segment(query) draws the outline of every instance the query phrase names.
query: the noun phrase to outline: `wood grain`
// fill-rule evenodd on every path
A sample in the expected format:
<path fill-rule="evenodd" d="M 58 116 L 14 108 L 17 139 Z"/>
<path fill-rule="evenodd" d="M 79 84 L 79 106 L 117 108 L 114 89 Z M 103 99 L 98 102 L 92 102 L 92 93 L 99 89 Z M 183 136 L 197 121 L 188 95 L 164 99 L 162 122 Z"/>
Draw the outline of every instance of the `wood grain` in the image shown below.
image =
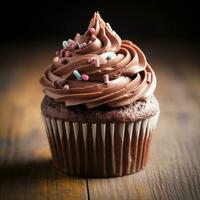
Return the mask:
<path fill-rule="evenodd" d="M 37 199 L 88 199 L 93 200 L 122 199 L 126 200 L 139 199 L 150 200 L 156 199 L 160 200 L 165 199 L 200 199 L 200 150 L 199 146 L 200 142 L 200 80 L 199 76 L 200 72 L 199 63 L 195 49 L 188 45 L 187 49 L 180 44 L 174 45 L 170 44 L 166 44 L 162 48 L 158 43 L 144 45 L 145 52 L 150 59 L 150 61 L 156 72 L 158 79 L 158 86 L 156 91 L 161 107 L 161 114 L 157 129 L 153 137 L 149 163 L 144 170 L 136 174 L 124 177 L 104 179 L 82 179 L 61 175 L 54 168 L 51 161 L 51 157 L 46 136 L 40 115 L 40 104 L 42 96 L 41 89 L 38 83 L 38 79 L 44 67 L 48 65 L 50 59 L 53 54 L 53 49 L 57 49 L 56 45 L 52 42 L 47 41 L 40 43 L 34 42 L 22 44 L 15 44 L 12 46 L 7 46 L 0 54 L 0 83 L 0 90 L 1 96 L 0 111 L 1 115 L 0 120 L 0 199 Z"/>
<path fill-rule="evenodd" d="M 167 55 L 172 58 L 164 62 L 160 60 L 157 56 L 153 57 L 152 64 L 155 68 L 158 79 L 158 85 L 156 93 L 159 98 L 161 109 L 161 114 L 158 126 L 154 135 L 153 138 L 150 160 L 145 170 L 137 174 L 126 177 L 105 180 L 103 179 L 89 179 L 89 196 L 93 199 L 165 199 L 200 199 L 200 148 L 198 147 L 200 143 L 200 113 L 200 83 L 199 74 L 200 70 L 198 65 L 195 66 L 194 61 L 192 67 L 190 62 L 194 59 L 188 55 L 184 51 L 182 56 L 174 54 Z M 166 51 L 158 51 L 157 55 L 161 56 Z M 187 71 L 190 66 L 192 70 Z M 176 51 L 179 52 L 180 48 Z"/>
<path fill-rule="evenodd" d="M 40 76 L 43 58 L 36 59 L 36 61 L 30 62 L 30 54 L 25 54 L 25 64 L 23 60 L 19 60 L 13 63 L 10 78 L 5 86 L 1 90 L 2 94 L 2 103 L 0 107 L 1 114 L 0 135 L 1 148 L 0 155 L 1 166 L 0 173 L 0 200 L 29 199 L 37 200 L 52 199 L 88 199 L 87 192 L 86 180 L 71 177 L 63 176 L 54 169 L 50 160 L 51 158 L 48 144 L 40 114 L 40 104 L 42 96 L 40 85 L 38 83 L 38 77 Z M 18 59 L 16 58 L 21 55 L 15 55 L 12 59 Z M 23 68 L 23 65 L 28 66 Z M 26 64 L 28 60 L 30 63 Z"/>

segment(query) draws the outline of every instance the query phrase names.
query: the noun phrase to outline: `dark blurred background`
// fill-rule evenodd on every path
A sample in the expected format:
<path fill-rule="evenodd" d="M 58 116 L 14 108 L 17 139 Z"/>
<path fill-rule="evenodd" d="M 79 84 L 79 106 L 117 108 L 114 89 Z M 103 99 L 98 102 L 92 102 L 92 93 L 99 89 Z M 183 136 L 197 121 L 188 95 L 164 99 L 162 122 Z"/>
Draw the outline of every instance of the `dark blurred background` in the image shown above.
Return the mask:
<path fill-rule="evenodd" d="M 56 37 L 62 39 L 72 36 L 77 32 L 83 33 L 87 27 L 88 23 L 94 12 L 98 10 L 105 20 L 110 22 L 112 26 L 119 34 L 123 38 L 129 38 L 133 40 L 143 39 L 150 40 L 162 40 L 166 41 L 171 40 L 195 42 L 196 46 L 200 42 L 199 22 L 199 8 L 198 4 L 191 1 L 184 2 L 170 1 L 172 0 L 158 2 L 154 1 L 129 1 L 123 0 L 119 1 L 97 0 L 83 0 L 81 1 L 67 1 L 63 2 L 59 1 L 49 2 L 44 5 L 35 1 L 34 3 L 27 1 L 21 4 L 19 1 L 16 6 L 9 2 L 5 5 L 1 7 L 0 17 L 1 25 L 1 43 L 23 40 L 50 38 Z"/>

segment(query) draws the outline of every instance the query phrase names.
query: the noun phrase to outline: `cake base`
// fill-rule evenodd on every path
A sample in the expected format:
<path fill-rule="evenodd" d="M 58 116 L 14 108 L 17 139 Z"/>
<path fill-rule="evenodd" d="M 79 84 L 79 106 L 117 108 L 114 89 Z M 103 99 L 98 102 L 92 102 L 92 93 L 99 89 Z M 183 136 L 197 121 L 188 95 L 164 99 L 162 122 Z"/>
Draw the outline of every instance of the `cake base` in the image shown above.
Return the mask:
<path fill-rule="evenodd" d="M 121 176 L 131 174 L 141 170 L 146 164 L 153 131 L 155 128 L 159 115 L 159 109 L 157 101 L 154 96 L 145 101 L 141 101 L 129 106 L 117 109 L 112 109 L 104 111 L 99 108 L 92 111 L 88 114 L 86 114 L 86 108 L 78 107 L 78 113 L 76 108 L 68 108 L 61 104 L 47 97 L 46 96 L 42 104 L 42 114 L 51 150 L 54 163 L 59 170 L 60 171 L 69 175 L 84 177 L 108 177 Z M 140 112 L 136 109 L 140 107 Z"/>

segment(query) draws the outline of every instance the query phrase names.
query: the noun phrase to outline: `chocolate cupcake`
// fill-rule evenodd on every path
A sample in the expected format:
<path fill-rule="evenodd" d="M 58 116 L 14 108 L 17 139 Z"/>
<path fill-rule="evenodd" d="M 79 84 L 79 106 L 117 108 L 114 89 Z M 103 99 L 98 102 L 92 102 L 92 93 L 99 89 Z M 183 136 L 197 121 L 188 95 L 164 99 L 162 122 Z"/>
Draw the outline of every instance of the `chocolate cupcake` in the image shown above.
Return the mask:
<path fill-rule="evenodd" d="M 104 177 L 121 176 L 133 173 L 141 170 L 145 165 L 147 160 L 153 129 L 154 131 L 159 115 L 159 106 L 158 102 L 153 94 L 156 86 L 156 78 L 142 51 L 134 44 L 130 41 L 121 39 L 108 23 L 105 23 L 98 13 L 95 13 L 89 25 L 87 30 L 83 35 L 77 34 L 73 40 L 63 41 L 63 48 L 57 52 L 52 64 L 46 70 L 40 81 L 44 89 L 45 96 L 42 102 L 41 109 L 52 154 L 53 160 L 58 169 L 66 174 L 87 177 Z"/>

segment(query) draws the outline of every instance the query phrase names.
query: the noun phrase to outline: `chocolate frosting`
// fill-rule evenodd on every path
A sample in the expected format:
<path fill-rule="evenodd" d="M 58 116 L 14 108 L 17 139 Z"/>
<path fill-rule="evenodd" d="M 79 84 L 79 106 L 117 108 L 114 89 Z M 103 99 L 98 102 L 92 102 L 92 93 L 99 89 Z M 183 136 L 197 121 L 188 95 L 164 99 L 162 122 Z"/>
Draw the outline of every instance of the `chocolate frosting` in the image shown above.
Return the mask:
<path fill-rule="evenodd" d="M 64 102 L 66 106 L 70 106 L 83 104 L 88 108 L 93 108 L 102 105 L 107 105 L 114 108 L 130 104 L 140 99 L 153 95 L 156 85 L 156 78 L 154 73 L 147 61 L 142 51 L 134 44 L 130 41 L 121 39 L 108 23 L 105 23 L 97 11 L 91 20 L 87 30 L 83 35 L 77 34 L 74 39 L 71 44 L 57 52 L 57 56 L 53 59 L 53 63 L 46 70 L 40 81 L 44 89 L 44 93 L 48 96 L 59 102 Z M 89 80 L 78 79 L 74 74 L 74 70 L 77 70 L 80 74 L 84 74 L 88 76 Z M 94 62 L 89 62 L 93 59 L 97 59 L 99 61 L 100 65 L 95 66 Z M 107 79 L 105 82 L 105 76 Z"/>

